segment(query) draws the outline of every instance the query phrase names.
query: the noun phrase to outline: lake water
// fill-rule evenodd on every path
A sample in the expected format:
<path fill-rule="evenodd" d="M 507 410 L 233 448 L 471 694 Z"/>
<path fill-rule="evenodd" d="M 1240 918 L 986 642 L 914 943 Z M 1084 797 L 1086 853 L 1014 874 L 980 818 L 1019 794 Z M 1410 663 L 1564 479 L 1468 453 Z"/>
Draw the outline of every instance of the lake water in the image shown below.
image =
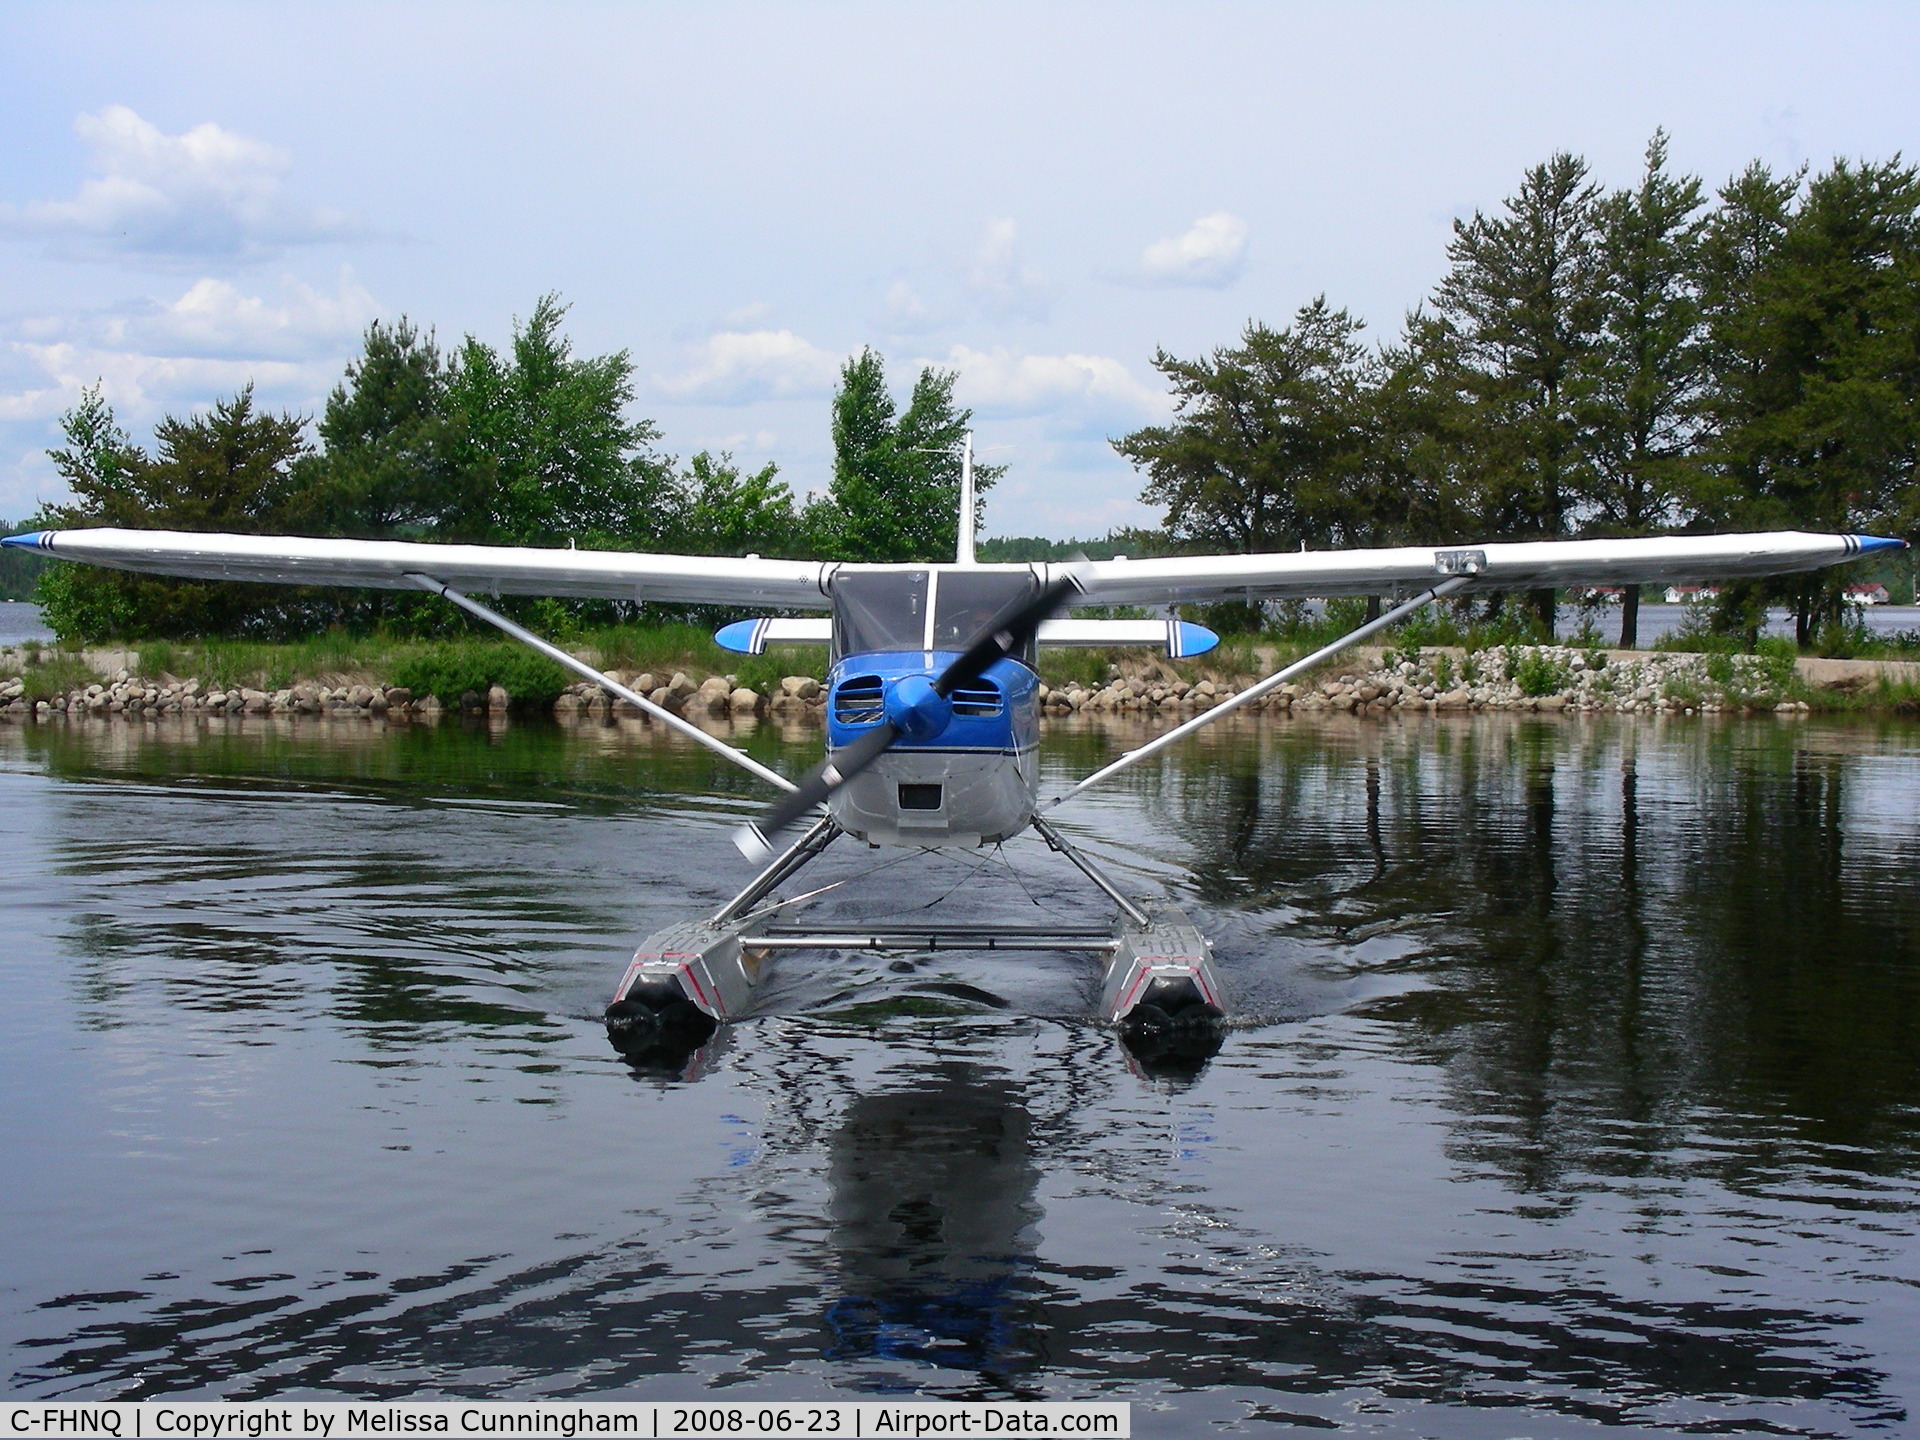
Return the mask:
<path fill-rule="evenodd" d="M 1147 1074 L 1088 1013 L 1092 970 L 1074 959 L 940 955 L 902 973 L 868 957 L 783 958 L 759 1018 L 727 1029 L 681 1073 L 636 1073 L 608 1050 L 596 1015 L 634 943 L 744 883 L 726 834 L 757 799 L 745 777 L 639 724 L 571 732 L 541 725 L 399 730 L 324 720 L 1 726 L 0 1358 L 15 1396 L 1006 1396 L 1131 1399 L 1140 1436 L 1319 1430 L 1404 1437 L 1912 1433 L 1920 1354 L 1920 728 L 1901 721 L 1612 721 L 1490 715 L 1398 721 L 1240 721 L 1060 812 L 1071 832 L 1137 891 L 1179 902 L 1212 934 L 1242 1022 L 1198 1073 Z M 929 860 L 842 845 L 808 875 L 839 914 L 1105 918 L 1077 875 L 1027 838 L 994 853 Z M 1052 784 L 1140 741 L 1136 729 L 1053 729 L 1042 755 Z M 817 734 L 760 729 L 739 743 L 793 769 L 816 756 Z"/>
<path fill-rule="evenodd" d="M 13 646 L 34 640 L 48 645 L 54 641 L 54 633 L 42 620 L 39 606 L 27 602 L 13 601 L 0 601 L 0 647 Z"/>

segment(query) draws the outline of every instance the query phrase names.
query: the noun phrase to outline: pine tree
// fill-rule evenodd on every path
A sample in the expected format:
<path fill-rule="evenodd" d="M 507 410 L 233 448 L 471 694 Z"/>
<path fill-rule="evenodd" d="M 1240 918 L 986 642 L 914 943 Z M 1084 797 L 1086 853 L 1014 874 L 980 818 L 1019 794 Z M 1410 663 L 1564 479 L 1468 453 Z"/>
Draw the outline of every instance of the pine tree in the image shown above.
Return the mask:
<path fill-rule="evenodd" d="M 1593 341 L 1600 321 L 1601 263 L 1595 217 L 1598 188 L 1588 181 L 1585 161 L 1564 152 L 1527 172 L 1520 189 L 1497 218 L 1478 213 L 1469 221 L 1457 221 L 1448 252 L 1451 268 L 1434 295 L 1433 314 L 1451 330 L 1479 414 L 1479 478 L 1492 534 L 1504 537 L 1558 538 L 1570 533 L 1584 479 L 1571 383 L 1574 370 Z M 1549 629 L 1554 615 L 1552 591 L 1534 597 Z"/>
<path fill-rule="evenodd" d="M 1798 205 L 1790 204 L 1798 179 L 1776 180 L 1757 166 L 1730 186 L 1713 230 L 1710 322 L 1714 365 L 1712 468 L 1716 471 L 1715 518 L 1749 525 L 1839 531 L 1914 524 L 1916 516 L 1916 456 L 1920 451 L 1920 173 L 1896 160 L 1856 165 L 1842 160 L 1808 183 Z M 1838 618 L 1841 578 L 1820 574 L 1788 582 L 1801 643 L 1808 643 L 1818 622 Z"/>
<path fill-rule="evenodd" d="M 1667 136 L 1658 130 L 1647 147 L 1644 172 L 1636 188 L 1608 195 L 1597 207 L 1601 276 L 1599 329 L 1592 343 L 1574 362 L 1571 386 L 1585 459 L 1582 493 L 1588 533 L 1615 536 L 1646 535 L 1679 523 L 1696 492 L 1694 449 L 1707 373 L 1699 285 L 1704 196 L 1697 178 L 1673 179 L 1666 171 Z M 1623 599 L 1620 645 L 1630 648 L 1637 644 L 1638 587 L 1629 586 Z"/>
<path fill-rule="evenodd" d="M 431 334 L 422 336 L 404 316 L 391 325 L 376 321 L 366 331 L 361 355 L 349 363 L 343 381 L 332 391 L 317 428 L 325 452 L 312 464 L 305 504 L 311 529 L 366 539 L 421 535 L 437 525 L 453 503 L 457 487 L 453 471 L 454 426 L 447 409 L 447 368 Z"/>

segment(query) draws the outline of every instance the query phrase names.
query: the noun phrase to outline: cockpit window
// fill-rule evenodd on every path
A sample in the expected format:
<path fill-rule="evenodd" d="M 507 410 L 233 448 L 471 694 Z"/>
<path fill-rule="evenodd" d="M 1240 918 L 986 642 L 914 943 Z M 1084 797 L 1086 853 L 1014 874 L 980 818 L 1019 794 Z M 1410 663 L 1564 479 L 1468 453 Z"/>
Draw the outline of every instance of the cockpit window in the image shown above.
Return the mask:
<path fill-rule="evenodd" d="M 934 615 L 930 648 L 948 652 L 964 649 L 1008 604 L 1033 592 L 1036 582 L 1029 571 L 944 571 L 931 576 L 927 570 L 841 571 L 833 578 L 834 657 L 877 651 L 923 651 L 928 649 L 927 605 L 930 588 Z"/>
<path fill-rule="evenodd" d="M 917 651 L 925 649 L 928 572 L 924 570 L 837 573 L 832 581 L 835 657 L 877 651 Z"/>
<path fill-rule="evenodd" d="M 1036 585 L 1030 572 L 975 572 L 947 571 L 936 577 L 934 648 L 947 651 L 964 649 L 1009 603 L 1032 593 Z"/>

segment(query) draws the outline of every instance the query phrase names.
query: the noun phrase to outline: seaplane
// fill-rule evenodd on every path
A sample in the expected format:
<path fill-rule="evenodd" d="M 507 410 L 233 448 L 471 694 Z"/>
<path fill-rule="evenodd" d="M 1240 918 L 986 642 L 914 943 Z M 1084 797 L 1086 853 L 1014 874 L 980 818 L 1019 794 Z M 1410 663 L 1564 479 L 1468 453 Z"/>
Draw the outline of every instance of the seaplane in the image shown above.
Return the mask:
<path fill-rule="evenodd" d="M 657 1051 L 685 1056 L 721 1025 L 748 1015 L 772 957 L 797 951 L 1067 951 L 1100 964 L 1097 1015 L 1146 1047 L 1206 1049 L 1231 1010 L 1207 937 L 1178 909 L 1132 898 L 1052 824 L 1052 812 L 1434 602 L 1483 592 L 1753 578 L 1808 571 L 1905 546 L 1901 539 L 1797 531 L 1165 557 L 1055 563 L 983 563 L 977 559 L 971 436 L 961 466 L 958 545 L 952 562 L 885 564 L 102 528 L 53 530 L 6 537 L 3 543 L 64 560 L 147 574 L 215 580 L 430 591 L 764 781 L 777 798 L 733 837 L 759 870 L 725 906 L 646 938 L 623 971 L 604 1014 L 610 1041 L 635 1062 Z M 718 644 L 751 655 L 777 643 L 828 647 L 824 760 L 800 779 L 786 777 L 493 609 L 475 593 L 710 605 L 765 612 L 720 628 Z M 1355 595 L 1388 597 L 1378 616 L 1046 797 L 1040 792 L 1037 648 L 1050 646 L 1159 647 L 1175 659 L 1205 653 L 1218 637 L 1175 613 L 1182 604 Z M 838 839 L 929 851 L 994 845 L 1029 831 L 1078 869 L 1115 909 L 1110 925 L 1073 928 L 1001 925 L 888 927 L 807 926 L 776 893 Z M 1094 606 L 1157 609 L 1165 619 L 1074 618 L 1073 610 Z"/>

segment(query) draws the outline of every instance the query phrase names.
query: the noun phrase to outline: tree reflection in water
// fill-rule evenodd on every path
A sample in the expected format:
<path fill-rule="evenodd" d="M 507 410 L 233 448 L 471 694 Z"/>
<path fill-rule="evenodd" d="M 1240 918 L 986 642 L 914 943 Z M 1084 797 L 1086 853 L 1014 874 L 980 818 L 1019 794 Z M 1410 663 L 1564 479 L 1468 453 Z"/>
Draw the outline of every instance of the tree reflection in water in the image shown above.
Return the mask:
<path fill-rule="evenodd" d="M 1911 1120 L 1920 1096 L 1920 892 L 1910 882 L 1919 829 L 1909 787 L 1876 794 L 1874 776 L 1893 784 L 1872 726 L 1814 731 L 1771 721 L 1655 728 L 1642 723 L 1518 722 L 1495 716 L 1433 728 L 1376 723 L 1275 726 L 1161 777 L 1149 803 L 1192 846 L 1195 889 L 1220 908 L 1295 906 L 1297 924 L 1335 949 L 1390 930 L 1407 943 L 1392 963 L 1425 983 L 1372 1007 L 1408 1045 L 1448 1064 L 1462 1112 L 1461 1151 L 1529 1190 L 1551 1191 L 1570 1174 L 1662 1163 L 1690 1127 L 1774 1127 L 1862 1168 L 1906 1168 L 1915 1152 Z M 1748 1146 L 1721 1162 L 1727 1177 L 1770 1170 Z"/>

